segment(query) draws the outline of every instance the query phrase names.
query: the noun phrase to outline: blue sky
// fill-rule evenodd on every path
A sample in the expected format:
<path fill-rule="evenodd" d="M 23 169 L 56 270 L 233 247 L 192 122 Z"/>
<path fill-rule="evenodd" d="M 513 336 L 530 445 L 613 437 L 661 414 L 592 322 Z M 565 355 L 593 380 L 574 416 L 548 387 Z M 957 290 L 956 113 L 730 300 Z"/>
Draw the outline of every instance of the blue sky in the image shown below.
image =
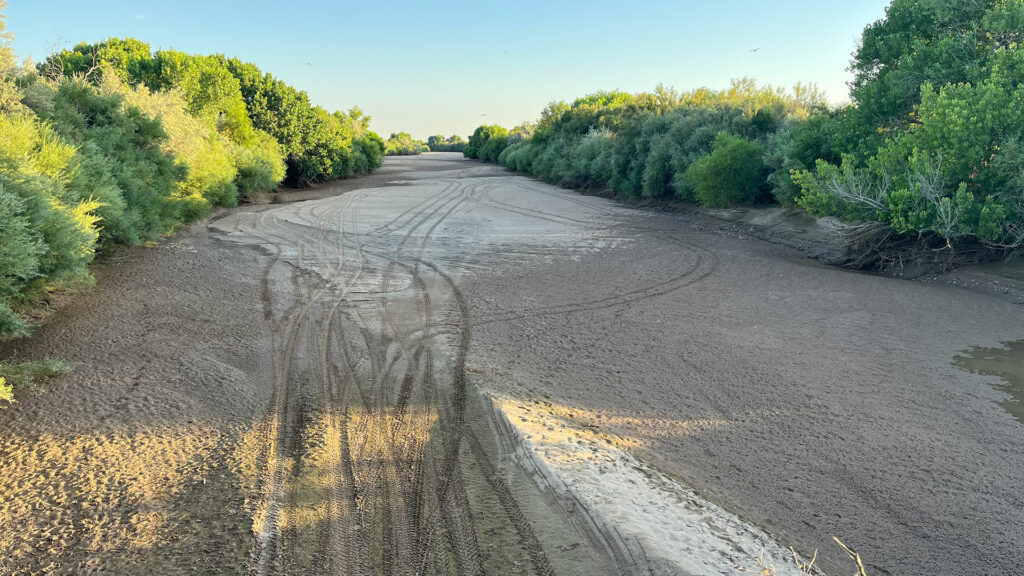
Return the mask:
<path fill-rule="evenodd" d="M 55 49 L 114 36 L 133 36 L 158 47 L 197 53 L 222 53 L 250 61 L 308 93 L 313 102 L 333 111 L 358 105 L 373 116 L 372 127 L 385 137 L 401 129 L 423 139 L 434 133 L 467 135 L 482 122 L 510 126 L 535 118 L 551 100 L 569 100 L 600 89 L 649 90 L 661 83 L 685 90 L 703 86 L 722 89 L 733 78 L 751 76 L 762 82 L 788 86 L 800 81 L 817 83 L 834 102 L 847 100 L 848 60 L 865 25 L 883 16 L 888 0 L 849 0 L 844 2 L 725 0 L 717 1 L 450 1 L 432 2 L 395 0 L 376 2 L 182 0 L 154 2 L 118 0 L 11 0 L 7 13 L 17 55 L 41 60 Z"/>

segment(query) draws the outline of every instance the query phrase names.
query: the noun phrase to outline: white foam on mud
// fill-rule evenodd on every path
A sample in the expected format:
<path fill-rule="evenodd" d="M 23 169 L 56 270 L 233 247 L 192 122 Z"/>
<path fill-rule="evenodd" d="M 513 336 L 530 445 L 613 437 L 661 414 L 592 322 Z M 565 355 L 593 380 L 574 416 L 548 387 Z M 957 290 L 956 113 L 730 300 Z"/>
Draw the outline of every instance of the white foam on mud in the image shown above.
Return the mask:
<path fill-rule="evenodd" d="M 498 413 L 503 415 L 521 442 L 518 452 L 531 460 L 540 473 L 556 476 L 558 489 L 565 489 L 594 515 L 617 530 L 621 536 L 638 541 L 654 565 L 670 565 L 669 572 L 693 575 L 734 575 L 738 573 L 764 574 L 765 568 L 773 568 L 776 575 L 800 575 L 791 553 L 762 530 L 700 496 L 690 488 L 646 465 L 628 452 L 615 446 L 609 437 L 599 432 L 576 425 L 542 403 L 530 403 L 501 396 L 491 396 Z"/>

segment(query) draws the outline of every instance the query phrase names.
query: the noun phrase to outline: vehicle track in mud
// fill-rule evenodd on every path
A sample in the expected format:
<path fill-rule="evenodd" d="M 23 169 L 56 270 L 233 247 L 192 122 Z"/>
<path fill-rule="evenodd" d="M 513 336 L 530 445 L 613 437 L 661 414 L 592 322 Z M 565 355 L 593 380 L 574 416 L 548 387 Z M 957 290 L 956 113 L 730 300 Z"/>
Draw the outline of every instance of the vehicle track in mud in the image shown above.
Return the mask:
<path fill-rule="evenodd" d="M 808 554 L 819 547 L 821 564 L 845 569 L 827 537 L 834 533 L 862 552 L 871 572 L 921 573 L 932 545 L 946 551 L 948 566 L 979 566 L 982 555 L 1000 569 L 1024 558 L 999 540 L 1006 527 L 1024 526 L 1019 489 L 1023 440 L 974 376 L 959 373 L 947 360 L 966 345 L 1018 338 L 1019 311 L 968 294 L 838 271 L 803 261 L 779 247 L 717 230 L 696 214 L 640 211 L 557 188 L 450 155 L 388 160 L 379 174 L 300 194 L 309 201 L 240 208 L 152 249 L 128 251 L 125 267 L 98 272 L 99 288 L 5 358 L 64 357 L 84 364 L 38 397 L 26 396 L 0 415 L 7 500 L 0 501 L 0 574 L 222 574 L 271 575 L 662 574 L 674 539 L 656 522 L 623 523 L 615 506 L 624 503 L 634 519 L 646 511 L 682 512 L 623 483 L 582 498 L 571 470 L 562 482 L 537 455 L 550 448 L 608 480 L 622 461 L 604 459 L 607 442 L 637 457 L 632 479 L 641 484 L 652 470 L 672 476 Z M 547 428 L 508 415 L 545 414 Z M 957 512 L 956 523 L 933 522 Z"/>
<path fill-rule="evenodd" d="M 473 327 L 482 321 L 498 322 L 498 314 L 477 320 L 459 282 L 472 270 L 514 265 L 518 245 L 541 257 L 552 250 L 549 239 L 568 247 L 591 232 L 591 216 L 607 229 L 614 218 L 606 210 L 587 207 L 574 216 L 516 204 L 503 195 L 513 182 L 501 172 L 448 156 L 402 161 L 343 193 L 292 204 L 242 208 L 199 226 L 153 251 L 155 287 L 136 288 L 131 281 L 116 286 L 124 301 L 147 310 L 155 297 L 144 291 L 174 287 L 175 310 L 115 315 L 123 325 L 95 327 L 94 301 L 104 301 L 105 284 L 86 298 L 71 329 L 104 335 L 99 344 L 109 350 L 122 330 L 144 331 L 152 341 L 127 393 L 117 391 L 102 417 L 113 429 L 83 441 L 80 430 L 105 430 L 83 417 L 49 425 L 54 442 L 125 442 L 122 430 L 145 432 L 157 416 L 170 430 L 144 458 L 132 456 L 146 444 L 136 438 L 120 455 L 130 463 L 145 462 L 169 487 L 163 491 L 144 473 L 112 480 L 109 486 L 126 488 L 96 496 L 104 505 L 54 510 L 73 519 L 50 545 L 50 530 L 23 530 L 27 508 L 0 502 L 0 522 L 6 529 L 0 575 L 11 565 L 18 574 L 141 573 L 332 574 L 637 574 L 639 563 L 617 550 L 624 544 L 597 523 L 581 523 L 563 507 L 569 497 L 543 493 L 512 457 L 510 442 L 466 373 Z M 10 412 L 26 422 L 8 426 L 14 445 L 0 438 L 0 449 L 11 458 L 9 493 L 39 507 L 44 500 L 76 501 L 99 474 L 86 459 L 50 470 L 26 448 L 42 440 L 21 429 L 48 418 L 45 403 L 27 397 Z M 524 313 L 544 315 L 617 305 L 683 286 L 684 278 L 665 277 L 618 297 L 591 299 L 571 305 L 531 307 Z M 140 398 L 130 393 L 143 377 L 152 382 L 173 381 L 181 400 L 155 386 Z M 69 399 L 93 395 L 95 367 L 76 378 Z M 684 257 L 688 279 L 709 269 L 707 256 Z M 40 330 L 40 342 L 65 341 L 62 327 Z M 204 325 L 217 321 L 232 331 L 227 341 Z M 237 286 L 216 276 L 226 269 L 238 277 Z M 84 337 L 70 343 L 95 355 Z M 173 462 L 159 462 L 167 450 L 179 450 Z M 124 343 L 121 361 L 137 353 Z M 230 285 L 231 303 L 216 290 Z M 148 255 L 135 251 L 136 269 Z M 138 543 L 141 521 L 148 541 Z M 229 309 L 238 322 L 217 315 Z M 190 312 L 196 301 L 203 315 Z M 205 502 L 210 509 L 188 509 Z M 242 395 L 247 405 L 232 405 Z"/>
<path fill-rule="evenodd" d="M 262 501 L 257 514 L 253 572 L 259 576 L 302 570 L 336 574 L 487 574 L 479 540 L 484 529 L 475 519 L 467 489 L 469 473 L 477 491 L 487 488 L 516 535 L 533 574 L 554 574 L 545 550 L 476 434 L 491 434 L 486 427 L 471 435 L 468 444 L 466 360 L 470 344 L 469 306 L 452 277 L 431 259 L 433 234 L 452 216 L 492 202 L 486 190 L 497 182 L 442 180 L 441 186 L 381 224 L 360 221 L 360 210 L 372 206 L 374 191 L 354 191 L 339 199 L 297 207 L 284 218 L 267 211 L 232 229 L 221 221 L 228 241 L 256 245 L 272 255 L 262 276 L 263 312 L 273 325 L 275 377 L 274 395 L 267 416 Z M 275 316 L 285 298 L 270 283 L 282 266 L 290 277 L 291 301 Z M 327 489 L 312 497 L 304 487 L 319 474 Z M 304 519 L 321 512 L 316 528 L 302 529 Z M 469 215 L 478 231 L 479 216 Z M 464 469 L 468 457 L 473 471 Z"/>
<path fill-rule="evenodd" d="M 276 385 L 267 418 L 262 500 L 255 522 L 254 573 L 260 576 L 309 568 L 330 573 L 429 574 L 487 574 L 489 553 L 483 553 L 480 537 L 492 548 L 496 528 L 481 528 L 473 509 L 484 509 L 489 522 L 498 517 L 525 556 L 513 564 L 535 574 L 556 574 L 545 549 L 497 466 L 493 425 L 467 422 L 466 364 L 472 325 L 626 306 L 692 285 L 713 273 L 717 262 L 712 253 L 667 232 L 646 230 L 681 248 L 679 272 L 605 297 L 471 318 L 469 305 L 453 277 L 476 265 L 474 252 L 486 254 L 490 222 L 507 214 L 535 221 L 555 232 L 615 225 L 616 210 L 552 192 L 476 167 L 424 178 L 430 186 L 357 190 L 337 198 L 247 215 L 217 225 L 227 241 L 254 246 L 272 255 L 262 276 L 264 313 L 274 326 Z M 602 543 L 597 554 L 611 573 L 634 573 L 639 568 L 621 548 L 621 537 L 602 534 L 591 521 L 587 540 Z M 497 198 L 495 190 L 516 188 L 563 200 L 584 210 L 577 218 Z M 422 190 L 390 213 L 377 210 L 382 195 Z M 319 496 L 307 494 L 308 477 L 320 474 L 327 489 Z M 315 528 L 302 529 L 302 518 L 324 516 Z M 291 283 L 272 287 L 269 281 L 283 271 Z M 466 489 L 471 483 L 475 494 L 473 502 Z"/>

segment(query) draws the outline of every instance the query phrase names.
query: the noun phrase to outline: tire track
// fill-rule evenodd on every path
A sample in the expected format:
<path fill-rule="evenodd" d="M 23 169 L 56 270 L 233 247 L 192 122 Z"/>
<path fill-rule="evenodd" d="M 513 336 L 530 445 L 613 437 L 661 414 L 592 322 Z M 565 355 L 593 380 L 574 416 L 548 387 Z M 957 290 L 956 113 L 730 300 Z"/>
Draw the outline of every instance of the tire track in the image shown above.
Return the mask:
<path fill-rule="evenodd" d="M 684 241 L 664 235 L 665 240 L 687 249 L 696 257 L 694 263 L 684 271 L 666 280 L 624 293 L 586 301 L 532 309 L 524 312 L 511 312 L 486 316 L 473 322 L 477 325 L 523 319 L 533 317 L 594 311 L 638 303 L 644 300 L 668 294 L 701 281 L 714 274 L 718 266 L 718 259 L 714 253 Z"/>
<path fill-rule="evenodd" d="M 572 226 L 587 225 L 593 225 L 592 221 L 578 219 L 546 212 L 539 211 L 524 207 L 515 205 L 495 199 L 489 192 L 485 190 L 484 195 L 485 202 L 501 209 L 529 217 L 538 219 L 558 224 L 567 224 Z"/>
<path fill-rule="evenodd" d="M 551 561 L 531 523 L 470 421 L 466 367 L 473 326 L 469 303 L 448 270 L 447 249 L 461 237 L 438 233 L 450 221 L 478 238 L 486 222 L 480 210 L 487 206 L 564 226 L 592 226 L 592 221 L 550 214 L 500 201 L 492 193 L 504 180 L 486 177 L 470 182 L 441 179 L 439 188 L 383 221 L 378 210 L 368 222 L 360 214 L 386 190 L 355 191 L 336 201 L 315 201 L 261 214 L 256 238 L 272 252 L 259 287 L 274 346 L 274 386 L 267 416 L 261 504 L 252 571 L 258 576 L 282 573 L 484 575 L 485 555 L 481 553 L 479 506 L 487 526 L 498 522 L 515 539 L 497 544 L 514 547 L 513 557 L 524 560 L 535 575 L 554 575 Z M 621 295 L 524 313 L 553 314 L 618 305 L 668 292 L 713 271 L 713 263 L 693 247 L 696 259 L 683 274 Z M 285 263 L 291 268 L 292 291 L 290 300 L 274 293 L 286 283 L 274 281 Z M 512 311 L 480 321 L 501 321 L 515 317 Z"/>
<path fill-rule="evenodd" d="M 555 576 L 555 573 L 546 554 L 529 521 L 523 513 L 511 492 L 501 478 L 497 469 L 491 461 L 479 440 L 474 433 L 468 432 L 467 437 L 469 446 L 476 462 L 484 471 L 484 475 L 516 530 L 519 536 L 521 543 L 526 550 L 537 574 L 543 576 Z"/>

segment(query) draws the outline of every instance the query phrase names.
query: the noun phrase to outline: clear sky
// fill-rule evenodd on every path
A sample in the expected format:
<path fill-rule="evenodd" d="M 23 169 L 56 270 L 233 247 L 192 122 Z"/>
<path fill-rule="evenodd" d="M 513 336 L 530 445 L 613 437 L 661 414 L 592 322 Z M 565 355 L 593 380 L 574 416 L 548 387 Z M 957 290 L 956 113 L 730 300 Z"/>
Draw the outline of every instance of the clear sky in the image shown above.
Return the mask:
<path fill-rule="evenodd" d="M 865 25 L 883 16 L 888 0 L 788 0 L 650 1 L 645 0 L 533 1 L 365 1 L 360 3 L 293 0 L 177 0 L 154 2 L 120 0 L 11 0 L 7 12 L 17 55 L 40 60 L 56 49 L 115 36 L 134 36 L 158 48 L 171 48 L 194 53 L 221 53 L 247 60 L 310 94 L 312 101 L 332 111 L 358 105 L 373 117 L 372 128 L 385 136 L 403 129 L 421 140 L 434 133 L 467 135 L 481 123 L 496 123 L 508 127 L 537 118 L 548 101 L 572 99 L 602 89 L 634 92 L 653 89 L 659 82 L 684 91 L 701 86 L 724 88 L 732 78 L 751 76 L 762 82 L 790 86 L 800 81 L 817 83 L 835 103 L 847 99 L 848 61 Z"/>

